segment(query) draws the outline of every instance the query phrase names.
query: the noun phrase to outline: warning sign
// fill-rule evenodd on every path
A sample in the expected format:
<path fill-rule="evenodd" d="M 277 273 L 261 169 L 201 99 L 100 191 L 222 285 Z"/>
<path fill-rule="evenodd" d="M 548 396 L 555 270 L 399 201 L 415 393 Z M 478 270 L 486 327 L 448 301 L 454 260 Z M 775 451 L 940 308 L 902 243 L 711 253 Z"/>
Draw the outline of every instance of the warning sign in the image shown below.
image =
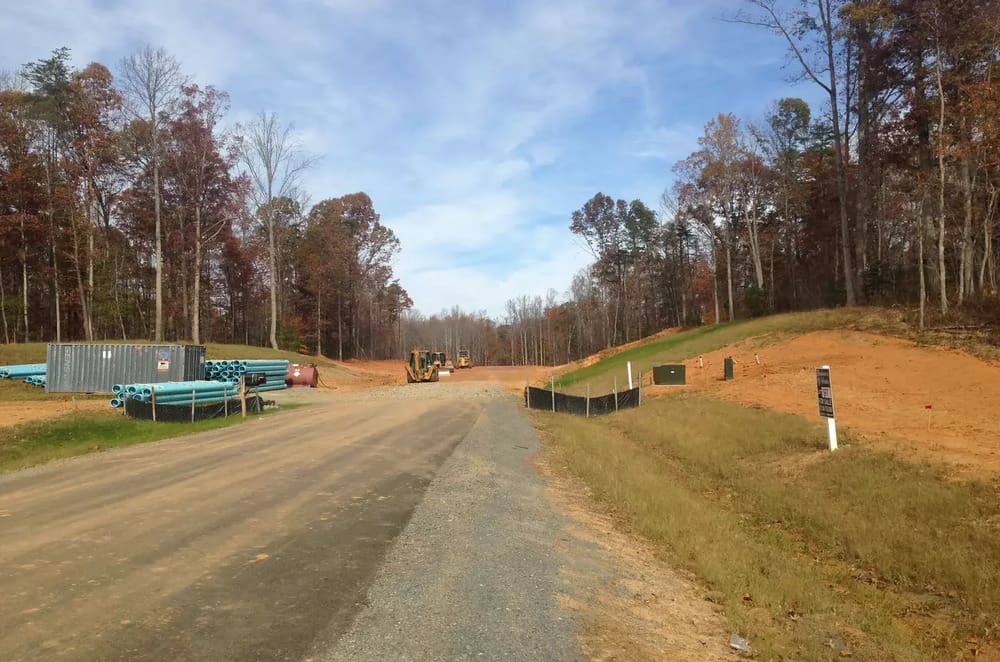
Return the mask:
<path fill-rule="evenodd" d="M 819 412 L 822 417 L 831 419 L 835 418 L 834 411 L 834 407 L 832 391 L 831 372 L 829 367 L 816 368 L 817 384 L 817 391 L 819 408 Z"/>

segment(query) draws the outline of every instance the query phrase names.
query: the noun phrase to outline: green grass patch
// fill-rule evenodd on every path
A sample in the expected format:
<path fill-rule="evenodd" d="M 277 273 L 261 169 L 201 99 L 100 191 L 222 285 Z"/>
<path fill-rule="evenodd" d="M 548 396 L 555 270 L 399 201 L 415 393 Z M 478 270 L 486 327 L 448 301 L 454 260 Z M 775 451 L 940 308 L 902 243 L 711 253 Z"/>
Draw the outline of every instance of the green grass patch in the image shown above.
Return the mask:
<path fill-rule="evenodd" d="M 168 423 L 134 419 L 106 412 L 75 414 L 43 422 L 34 422 L 7 428 L 0 428 L 0 473 L 21 469 L 55 460 L 118 447 L 154 441 L 241 424 L 260 415 L 255 415 L 243 420 L 239 415 L 190 423 Z M 281 410 L 289 409 L 299 405 L 282 405 Z M 278 410 L 271 409 L 261 415 L 267 415 Z"/>
<path fill-rule="evenodd" d="M 680 362 L 754 337 L 771 336 L 775 339 L 828 329 L 845 328 L 864 330 L 902 332 L 903 327 L 890 316 L 877 309 L 854 308 L 821 310 L 802 313 L 791 313 L 716 325 L 709 325 L 681 331 L 612 355 L 589 366 L 566 373 L 556 380 L 556 387 L 566 392 L 583 394 L 589 382 L 593 393 L 610 393 L 617 375 L 619 389 L 623 389 L 627 378 L 626 364 L 631 361 L 634 374 L 650 370 L 657 365 Z"/>
<path fill-rule="evenodd" d="M 548 452 L 589 486 L 596 500 L 616 516 L 627 529 L 652 541 L 665 558 L 702 578 L 712 599 L 723 605 L 733 628 L 749 638 L 763 659 L 832 659 L 847 651 L 857 659 L 952 659 L 969 653 L 974 641 L 995 649 L 1000 628 L 1000 484 L 950 481 L 941 471 L 869 449 L 855 439 L 832 455 L 825 448 L 825 429 L 801 418 L 690 395 L 653 400 L 641 409 L 594 420 L 535 412 Z"/>

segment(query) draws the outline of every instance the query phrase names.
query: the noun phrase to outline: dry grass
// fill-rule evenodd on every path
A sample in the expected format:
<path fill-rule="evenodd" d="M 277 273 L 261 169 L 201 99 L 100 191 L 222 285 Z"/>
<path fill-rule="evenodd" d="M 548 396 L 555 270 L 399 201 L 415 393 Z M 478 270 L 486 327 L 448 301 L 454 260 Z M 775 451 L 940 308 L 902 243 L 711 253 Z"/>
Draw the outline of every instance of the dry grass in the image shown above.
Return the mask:
<path fill-rule="evenodd" d="M 996 484 L 950 481 L 937 470 L 872 451 L 853 441 L 833 455 L 826 451 L 823 428 L 802 419 L 691 395 L 653 401 L 639 410 L 596 420 L 537 413 L 537 423 L 568 469 L 587 483 L 596 499 L 629 530 L 651 540 L 666 558 L 703 578 L 712 599 L 723 605 L 734 629 L 750 639 L 764 659 L 830 659 L 846 653 L 861 659 L 927 660 L 969 655 L 975 649 L 995 653 L 1000 623 L 1000 490 Z"/>

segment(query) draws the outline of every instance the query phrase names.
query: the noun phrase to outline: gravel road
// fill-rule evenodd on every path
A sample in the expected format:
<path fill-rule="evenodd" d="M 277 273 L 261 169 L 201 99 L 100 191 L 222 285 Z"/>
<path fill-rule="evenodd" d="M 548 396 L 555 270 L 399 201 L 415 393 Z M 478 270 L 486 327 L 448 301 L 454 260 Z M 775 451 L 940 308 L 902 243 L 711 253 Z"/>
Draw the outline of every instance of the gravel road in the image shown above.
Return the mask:
<path fill-rule="evenodd" d="M 539 449 L 535 432 L 514 398 L 497 389 L 489 389 L 490 396 L 477 422 L 436 475 L 402 535 L 396 540 L 367 595 L 367 605 L 348 632 L 328 651 L 315 650 L 315 660 L 580 660 L 575 625 L 558 609 L 560 551 L 566 521 L 551 510 L 530 458 Z M 448 385 L 439 392 L 482 398 L 483 391 Z"/>
<path fill-rule="evenodd" d="M 342 394 L 307 390 L 273 394 L 278 403 L 313 402 L 310 406 L 227 429 L 101 453 L 0 476 L 0 660 L 189 660 L 578 659 L 576 628 L 558 609 L 560 532 L 564 523 L 548 504 L 529 458 L 538 448 L 534 433 L 516 398 L 495 385 L 441 383 Z"/>

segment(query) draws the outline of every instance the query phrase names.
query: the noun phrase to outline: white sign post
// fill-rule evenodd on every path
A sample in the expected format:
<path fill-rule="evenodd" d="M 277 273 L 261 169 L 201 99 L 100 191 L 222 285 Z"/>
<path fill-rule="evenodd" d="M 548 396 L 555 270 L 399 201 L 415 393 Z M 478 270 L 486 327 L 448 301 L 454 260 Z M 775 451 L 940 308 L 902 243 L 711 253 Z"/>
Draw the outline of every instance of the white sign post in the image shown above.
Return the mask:
<path fill-rule="evenodd" d="M 628 378 L 629 390 L 633 390 L 633 381 L 632 366 L 630 361 L 628 361 L 627 364 Z"/>
<path fill-rule="evenodd" d="M 830 366 L 826 365 L 816 369 L 817 381 L 817 392 L 820 415 L 827 419 L 828 429 L 829 447 L 830 451 L 836 450 L 838 446 L 833 396 L 832 391 L 831 371 Z"/>

